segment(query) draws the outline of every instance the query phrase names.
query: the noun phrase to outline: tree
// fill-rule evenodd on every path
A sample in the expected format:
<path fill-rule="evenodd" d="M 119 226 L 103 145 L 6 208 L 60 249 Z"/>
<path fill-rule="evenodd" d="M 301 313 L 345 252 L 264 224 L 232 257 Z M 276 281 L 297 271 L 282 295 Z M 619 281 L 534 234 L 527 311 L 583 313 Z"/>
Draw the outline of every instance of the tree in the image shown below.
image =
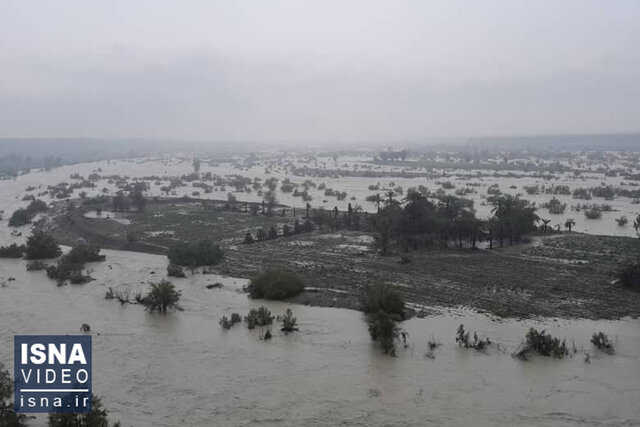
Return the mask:
<path fill-rule="evenodd" d="M 377 206 L 377 210 L 379 213 L 380 209 L 380 204 L 381 204 L 383 200 L 380 194 L 378 193 L 371 195 L 366 198 L 366 201 L 374 204 Z"/>
<path fill-rule="evenodd" d="M 151 288 L 145 297 L 142 299 L 142 303 L 149 312 L 153 312 L 166 313 L 169 309 L 180 310 L 179 301 L 181 297 L 181 291 L 177 291 L 171 282 L 163 279 L 160 282 L 151 284 Z"/>
<path fill-rule="evenodd" d="M 570 233 L 572 229 L 572 227 L 576 225 L 575 220 L 569 218 L 569 219 L 566 220 L 564 224 L 565 229 L 567 229 Z"/>
<path fill-rule="evenodd" d="M 275 191 L 270 190 L 265 193 L 265 194 L 263 198 L 263 205 L 266 205 L 267 213 L 269 216 L 272 215 L 274 206 L 278 203 L 275 193 Z"/>
<path fill-rule="evenodd" d="M 55 258 L 61 255 L 62 251 L 52 236 L 42 231 L 35 231 L 27 240 L 25 254 L 25 258 L 30 259 L 40 259 Z"/>
<path fill-rule="evenodd" d="M 549 223 L 552 221 L 548 219 L 541 219 L 541 221 L 543 224 L 543 232 L 546 237 L 547 233 L 547 232 L 550 227 L 549 228 Z"/>
<path fill-rule="evenodd" d="M 194 158 L 193 161 L 193 165 L 194 171 L 197 175 L 199 173 L 201 166 L 201 162 L 199 158 Z"/>

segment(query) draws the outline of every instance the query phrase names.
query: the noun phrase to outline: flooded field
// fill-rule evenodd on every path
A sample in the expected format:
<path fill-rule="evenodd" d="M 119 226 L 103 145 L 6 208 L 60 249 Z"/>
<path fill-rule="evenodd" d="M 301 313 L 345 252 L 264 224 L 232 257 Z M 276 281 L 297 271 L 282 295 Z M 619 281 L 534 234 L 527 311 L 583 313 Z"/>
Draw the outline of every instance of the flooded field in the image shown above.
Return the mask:
<path fill-rule="evenodd" d="M 174 281 L 183 292 L 184 311 L 163 316 L 150 314 L 137 305 L 124 305 L 103 298 L 108 286 L 143 290 L 166 268 L 166 258 L 154 255 L 106 251 L 107 260 L 90 266 L 96 280 L 85 285 L 58 287 L 41 272 L 26 272 L 24 260 L 4 260 L 0 265 L 0 359 L 10 365 L 13 361 L 13 334 L 78 333 L 81 323 L 90 323 L 93 337 L 94 392 L 100 395 L 113 420 L 122 420 L 124 425 L 245 425 L 268 426 L 400 425 L 559 426 L 588 425 L 640 425 L 640 321 L 630 319 L 608 322 L 557 320 L 495 322 L 472 312 L 443 310 L 442 314 L 403 322 L 402 327 L 409 333 L 408 348 L 400 348 L 397 358 L 386 356 L 371 344 L 361 312 L 348 310 L 300 306 L 274 302 L 249 300 L 241 290 L 246 280 L 200 274 Z M 264 304 L 277 314 L 291 307 L 299 322 L 300 332 L 287 335 L 278 332 L 270 342 L 260 341 L 258 330 L 249 331 L 242 324 L 225 331 L 217 324 L 220 317 Z M 524 362 L 511 356 L 530 326 L 541 327 L 575 344 L 578 352 L 562 360 L 539 356 Z M 499 344 L 484 352 L 458 347 L 453 337 L 460 323 Z M 617 351 L 613 357 L 594 349 L 588 340 L 593 332 L 602 330 L 616 339 Z M 434 350 L 434 359 L 426 357 L 429 337 L 443 344 Z M 207 284 L 222 282 L 222 289 L 206 289 Z"/>
<path fill-rule="evenodd" d="M 173 281 L 183 293 L 183 311 L 164 316 L 149 314 L 139 305 L 121 305 L 104 297 L 109 287 L 141 292 L 167 272 L 165 256 L 105 250 L 107 261 L 87 266 L 94 280 L 84 285 L 58 286 L 41 271 L 27 272 L 23 260 L 3 259 L 0 263 L 0 360 L 11 367 L 13 334 L 77 334 L 82 323 L 92 325 L 95 392 L 100 395 L 113 420 L 122 420 L 124 425 L 255 425 L 259 426 L 410 425 L 537 425 L 560 426 L 583 425 L 640 425 L 640 320 L 628 318 L 615 321 L 597 321 L 554 319 L 500 320 L 469 310 L 429 306 L 431 315 L 402 322 L 401 327 L 409 334 L 407 347 L 400 346 L 396 359 L 385 355 L 371 343 L 362 312 L 349 310 L 252 300 L 241 290 L 248 280 L 210 274 L 197 274 Z M 24 241 L 29 227 L 14 229 L 5 225 L 11 211 L 24 206 L 25 187 L 34 186 L 33 194 L 44 189 L 42 184 L 68 181 L 71 174 L 125 175 L 131 178 L 161 174 L 170 176 L 190 173 L 191 163 L 161 159 L 102 162 L 61 167 L 48 172 L 35 172 L 0 182 L 0 198 L 4 212 L 0 236 L 4 244 Z M 298 319 L 300 331 L 288 335 L 278 332 L 270 342 L 261 341 L 259 330 L 249 330 L 242 324 L 225 331 L 218 324 L 219 318 L 263 304 L 279 315 L 289 306 Z M 316 190 L 312 204 L 344 208 L 349 201 L 374 213 L 375 207 L 365 201 L 372 183 L 389 181 L 404 187 L 423 185 L 437 189 L 434 179 L 341 177 L 316 180 L 350 195 L 347 200 L 322 202 L 321 190 Z M 545 329 L 571 343 L 571 357 L 560 360 L 538 356 L 525 362 L 511 356 L 531 326 Z M 344 239 L 332 234 L 282 243 L 290 251 L 325 245 L 335 246 L 337 252 L 371 257 L 372 237 L 365 235 Z M 618 227 L 612 217 L 624 214 L 632 218 L 638 207 L 625 198 L 611 202 L 616 212 L 609 212 L 600 220 L 590 222 L 577 213 L 575 230 L 595 234 L 632 235 L 632 227 Z M 460 324 L 497 344 L 484 351 L 460 348 L 453 339 Z M 538 178 L 483 178 L 476 181 L 483 187 L 498 184 L 503 190 L 516 192 L 524 185 L 542 184 Z M 615 338 L 617 354 L 610 356 L 594 348 L 588 339 L 598 330 Z M 85 212 L 87 218 L 110 218 L 122 225 L 130 222 L 118 212 Z M 565 176 L 559 181 L 572 186 L 598 185 L 605 178 L 599 176 L 576 181 Z M 240 173 L 229 164 L 217 166 L 203 165 L 202 171 L 221 175 Z M 102 181 L 94 188 L 81 189 L 90 197 L 99 194 L 103 187 L 116 192 L 115 184 Z M 288 194 L 278 193 L 280 203 L 303 208 L 306 204 Z M 265 178 L 263 166 L 241 170 L 245 176 Z M 257 193 L 235 192 L 237 200 L 261 201 Z M 479 216 L 490 213 L 478 194 L 473 194 Z M 172 198 L 193 194 L 193 186 L 173 189 Z M 197 197 L 225 199 L 228 191 L 220 189 Z M 162 195 L 160 181 L 152 184 L 148 195 Z M 150 233 L 149 238 L 174 237 L 173 231 Z M 427 343 L 430 339 L 442 343 L 431 354 Z M 274 170 L 268 176 L 287 178 L 286 171 Z M 299 268 L 314 268 L 311 261 Z M 537 202 L 549 196 L 532 196 Z M 223 287 L 205 287 L 218 282 Z M 36 426 L 43 417 L 31 421 Z"/>

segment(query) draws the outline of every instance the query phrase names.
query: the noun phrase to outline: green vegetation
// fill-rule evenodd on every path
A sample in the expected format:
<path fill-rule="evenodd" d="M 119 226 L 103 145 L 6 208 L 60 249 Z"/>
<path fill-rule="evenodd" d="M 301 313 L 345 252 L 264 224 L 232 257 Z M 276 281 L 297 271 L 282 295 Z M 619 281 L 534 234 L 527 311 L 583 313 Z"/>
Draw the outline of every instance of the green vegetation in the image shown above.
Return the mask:
<path fill-rule="evenodd" d="M 14 243 L 10 245 L 0 247 L 0 258 L 21 258 L 26 250 L 26 245 L 18 245 Z"/>
<path fill-rule="evenodd" d="M 108 411 L 104 409 L 101 401 L 96 395 L 92 394 L 91 409 L 90 413 L 75 414 L 73 413 L 50 413 L 48 416 L 48 427 L 107 427 L 111 426 L 115 427 L 119 427 L 120 423 L 118 422 L 111 424 L 108 419 Z"/>
<path fill-rule="evenodd" d="M 62 252 L 55 240 L 51 235 L 41 231 L 35 231 L 27 240 L 25 254 L 26 259 L 41 259 L 56 258 L 61 255 Z"/>
<path fill-rule="evenodd" d="M 246 290 L 251 298 L 255 299 L 266 298 L 264 299 L 280 300 L 295 296 L 304 291 L 304 284 L 299 277 L 292 273 L 284 271 L 269 270 L 252 279 L 246 288 Z"/>
<path fill-rule="evenodd" d="M 242 319 L 239 313 L 232 313 L 230 319 L 225 316 L 222 317 L 219 322 L 223 329 L 229 329 L 234 325 L 237 323 L 241 322 Z"/>
<path fill-rule="evenodd" d="M 526 360 L 527 355 L 533 352 L 544 356 L 562 358 L 569 354 L 566 341 L 552 336 L 551 334 L 545 334 L 545 330 L 539 331 L 531 327 L 529 331 L 526 335 L 525 341 L 516 352 L 514 355 Z"/>
<path fill-rule="evenodd" d="M 472 348 L 478 350 L 483 350 L 491 344 L 491 341 L 487 338 L 484 340 L 479 339 L 477 334 L 474 330 L 473 336 L 473 340 L 470 339 L 470 332 L 465 331 L 463 323 L 458 328 L 456 335 L 456 341 L 460 347 L 468 348 Z"/>
<path fill-rule="evenodd" d="M 369 332 L 372 340 L 380 345 L 385 354 L 395 355 L 395 341 L 400 334 L 400 330 L 396 325 L 396 319 L 401 320 L 405 318 L 404 308 L 404 304 L 398 292 L 389 285 L 385 284 L 379 284 L 366 287 L 361 299 L 361 307 L 365 314 Z"/>
<path fill-rule="evenodd" d="M 248 329 L 253 329 L 257 326 L 264 326 L 271 325 L 273 321 L 274 317 L 266 307 L 262 306 L 257 309 L 251 309 L 245 318 L 245 321 L 247 324 Z"/>
<path fill-rule="evenodd" d="M 38 213 L 45 212 L 48 210 L 47 204 L 41 200 L 32 200 L 30 204 L 25 208 L 20 208 L 14 212 L 9 220 L 8 225 L 12 227 L 17 227 L 29 224 L 32 220 Z"/>
<path fill-rule="evenodd" d="M 282 324 L 281 331 L 288 333 L 298 331 L 297 324 L 296 326 L 297 319 L 293 315 L 292 311 L 288 307 L 284 314 L 281 318 Z"/>
<path fill-rule="evenodd" d="M 405 252 L 414 249 L 437 246 L 447 246 L 452 243 L 461 248 L 467 241 L 469 247 L 475 247 L 478 241 L 488 240 L 491 248 L 494 241 L 498 241 L 502 247 L 506 238 L 512 244 L 521 241 L 523 235 L 535 231 L 538 218 L 535 214 L 535 207 L 527 201 L 508 195 L 493 195 L 487 199 L 492 206 L 493 217 L 487 220 L 476 219 L 473 207 L 473 201 L 455 196 L 429 192 L 426 188 L 418 189 L 410 188 L 401 205 L 393 191 L 388 191 L 382 200 L 383 206 L 373 221 L 373 227 L 377 234 L 377 244 L 383 254 L 387 253 L 393 242 L 397 242 L 399 249 Z M 373 198 L 367 199 L 374 203 L 380 203 L 381 199 L 377 193 Z"/>
<path fill-rule="evenodd" d="M 391 286 L 387 284 L 377 284 L 379 285 L 367 286 L 361 298 L 361 307 L 363 312 L 367 314 L 374 313 L 381 311 L 388 314 L 397 320 L 403 320 L 405 317 L 405 306 L 399 293 Z"/>
<path fill-rule="evenodd" d="M 169 310 L 181 310 L 179 303 L 181 296 L 181 291 L 177 291 L 172 283 L 166 280 L 161 280 L 160 282 L 151 284 L 151 288 L 141 302 L 149 312 L 157 312 L 165 314 Z"/>
<path fill-rule="evenodd" d="M 5 367 L 3 363 L 0 362 L 0 426 L 13 427 L 22 427 L 27 425 L 27 420 L 26 415 L 15 413 L 14 408 L 14 403 L 12 402 L 13 394 L 13 381 L 9 372 Z"/>
<path fill-rule="evenodd" d="M 100 254 L 100 247 L 82 242 L 80 242 L 72 247 L 70 251 L 59 259 L 55 266 L 46 267 L 47 276 L 57 281 L 58 285 L 61 285 L 68 281 L 73 284 L 83 284 L 92 280 L 91 276 L 82 274 L 85 262 L 95 262 L 104 261 L 105 256 Z"/>
<path fill-rule="evenodd" d="M 194 267 L 215 265 L 221 262 L 223 257 L 223 252 L 220 247 L 211 241 L 206 239 L 202 239 L 195 243 L 189 242 L 181 242 L 170 247 L 167 255 L 171 264 Z"/>
<path fill-rule="evenodd" d="M 167 267 L 167 275 L 170 277 L 182 278 L 186 277 L 186 276 L 182 267 L 178 265 L 172 264 L 170 263 Z"/>

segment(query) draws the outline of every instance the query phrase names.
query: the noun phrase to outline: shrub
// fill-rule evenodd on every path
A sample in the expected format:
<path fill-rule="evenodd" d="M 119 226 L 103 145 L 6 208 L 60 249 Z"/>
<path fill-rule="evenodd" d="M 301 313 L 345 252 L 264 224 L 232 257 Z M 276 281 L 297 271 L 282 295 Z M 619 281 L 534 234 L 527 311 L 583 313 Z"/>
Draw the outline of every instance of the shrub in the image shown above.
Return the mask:
<path fill-rule="evenodd" d="M 61 261 L 66 263 L 77 264 L 84 264 L 88 262 L 99 262 L 105 260 L 105 256 L 99 253 L 101 248 L 97 246 L 92 244 L 83 243 L 79 243 L 74 245 L 70 251 L 62 257 Z"/>
<path fill-rule="evenodd" d="M 220 247 L 209 240 L 204 239 L 195 243 L 185 242 L 177 244 L 171 247 L 168 252 L 168 256 L 170 263 L 181 266 L 191 266 L 193 267 L 215 265 L 221 262 L 223 257 L 223 253 Z"/>
<path fill-rule="evenodd" d="M 257 309 L 251 309 L 245 318 L 245 322 L 247 322 L 248 329 L 252 329 L 256 326 L 262 326 L 271 325 L 273 321 L 274 316 L 272 316 L 270 311 L 266 307 L 262 306 Z"/>
<path fill-rule="evenodd" d="M 615 352 L 615 348 L 613 342 L 611 342 L 609 338 L 606 334 L 602 332 L 598 332 L 593 334 L 590 342 L 600 350 L 608 354 L 612 354 Z"/>
<path fill-rule="evenodd" d="M 539 331 L 531 327 L 524 340 L 525 341 L 516 352 L 515 355 L 524 359 L 526 359 L 527 354 L 534 352 L 544 356 L 550 356 L 558 358 L 561 358 L 569 354 L 565 339 L 561 341 L 550 334 L 545 334 L 545 330 Z"/>
<path fill-rule="evenodd" d="M 167 275 L 170 277 L 182 278 L 186 277 L 186 276 L 182 267 L 178 265 L 173 264 L 169 264 L 167 267 Z"/>
<path fill-rule="evenodd" d="M 464 325 L 462 323 L 458 329 L 456 335 L 456 341 L 460 347 L 464 346 L 466 348 L 473 348 L 477 350 L 483 350 L 491 344 L 491 341 L 487 338 L 484 340 L 480 340 L 475 330 L 473 336 L 473 342 L 470 338 L 470 333 L 464 329 Z"/>
<path fill-rule="evenodd" d="M 284 271 L 268 270 L 257 277 L 252 279 L 246 289 L 249 293 L 250 297 L 256 299 L 264 298 L 278 300 L 288 298 L 299 294 L 304 291 L 304 285 L 301 279 L 292 273 Z"/>
<path fill-rule="evenodd" d="M 281 331 L 287 333 L 295 331 L 299 331 L 296 325 L 297 319 L 293 315 L 292 311 L 288 307 L 284 314 L 281 318 L 282 324 Z"/>
<path fill-rule="evenodd" d="M 61 250 L 55 240 L 51 235 L 41 231 L 36 231 L 28 238 L 26 246 L 25 255 L 26 259 L 39 259 L 56 258 L 61 254 Z"/>
<path fill-rule="evenodd" d="M 20 208 L 13 213 L 9 220 L 8 225 L 11 227 L 19 227 L 30 223 L 32 218 L 32 217 L 26 209 Z"/>
<path fill-rule="evenodd" d="M 30 223 L 34 216 L 39 213 L 44 212 L 48 210 L 46 203 L 41 200 L 32 200 L 30 204 L 25 208 L 21 208 L 15 211 L 12 215 L 9 221 L 9 226 L 16 227 L 22 226 Z"/>
<path fill-rule="evenodd" d="M 399 293 L 394 288 L 387 284 L 379 284 L 371 286 L 367 286 L 362 296 L 361 303 L 362 310 L 368 314 L 375 313 L 382 311 L 399 320 L 403 320 L 405 316 L 404 307 L 404 303 Z"/>
<path fill-rule="evenodd" d="M 26 249 L 25 245 L 18 245 L 14 243 L 8 246 L 4 246 L 0 247 L 0 258 L 21 258 L 23 255 Z"/>
<path fill-rule="evenodd" d="M 169 309 L 180 310 L 179 302 L 181 295 L 181 291 L 177 291 L 172 283 L 166 280 L 161 280 L 160 282 L 151 284 L 151 288 L 147 294 L 142 300 L 142 303 L 149 312 L 155 312 L 155 311 L 165 314 Z"/>
<path fill-rule="evenodd" d="M 47 264 L 39 260 L 35 260 L 28 263 L 27 262 L 26 269 L 28 271 L 39 271 L 43 270 L 47 268 Z"/>
<path fill-rule="evenodd" d="M 368 330 L 373 341 L 378 343 L 386 355 L 387 354 L 395 355 L 395 341 L 399 335 L 399 331 L 394 320 L 388 314 L 383 311 L 367 315 L 367 320 Z"/>
<path fill-rule="evenodd" d="M 235 324 L 241 322 L 242 319 L 239 313 L 232 313 L 230 319 L 229 319 L 225 316 L 223 316 L 221 320 L 219 322 L 221 326 L 225 329 L 229 329 Z"/>
<path fill-rule="evenodd" d="M 599 219 L 603 216 L 601 210 L 595 208 L 591 208 L 584 211 L 586 218 L 591 220 L 595 219 Z"/>
<path fill-rule="evenodd" d="M 60 260 L 55 266 L 50 266 L 46 267 L 47 276 L 51 279 L 55 279 L 59 285 L 61 285 L 68 281 L 73 284 L 85 284 L 93 279 L 88 275 L 83 275 L 82 270 L 84 266 L 80 264 L 71 263 Z"/>

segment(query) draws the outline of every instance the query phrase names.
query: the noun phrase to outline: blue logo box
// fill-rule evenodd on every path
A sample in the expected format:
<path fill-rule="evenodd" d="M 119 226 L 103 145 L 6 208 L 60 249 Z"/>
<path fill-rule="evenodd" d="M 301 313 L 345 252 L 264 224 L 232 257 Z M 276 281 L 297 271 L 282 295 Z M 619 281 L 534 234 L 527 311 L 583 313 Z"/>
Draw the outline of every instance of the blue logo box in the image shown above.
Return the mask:
<path fill-rule="evenodd" d="M 14 403 L 16 412 L 29 413 L 43 412 L 48 413 L 62 412 L 69 413 L 91 413 L 91 335 L 15 335 L 14 340 Z"/>

